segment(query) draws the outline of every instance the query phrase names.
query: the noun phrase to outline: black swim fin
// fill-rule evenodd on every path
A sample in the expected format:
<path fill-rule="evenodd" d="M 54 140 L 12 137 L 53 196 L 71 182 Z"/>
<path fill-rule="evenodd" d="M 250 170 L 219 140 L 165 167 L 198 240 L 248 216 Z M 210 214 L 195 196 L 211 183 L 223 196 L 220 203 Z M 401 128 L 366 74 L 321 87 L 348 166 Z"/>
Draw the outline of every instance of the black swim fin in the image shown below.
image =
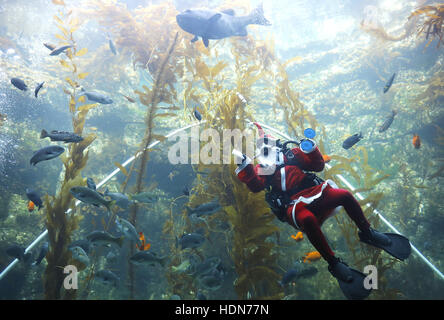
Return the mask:
<path fill-rule="evenodd" d="M 339 279 L 337 279 L 340 287 L 347 299 L 354 300 L 362 300 L 368 297 L 372 290 L 373 289 L 366 289 L 364 286 L 364 280 L 366 276 L 365 274 L 357 270 L 350 268 L 351 272 L 353 276 L 353 280 L 350 282 L 343 281 Z"/>
<path fill-rule="evenodd" d="M 351 268 L 345 263 L 338 259 L 337 258 L 337 262 L 330 265 L 328 269 L 331 274 L 336 278 L 343 293 L 347 299 L 354 300 L 360 300 L 364 299 L 369 296 L 372 290 L 371 288 L 369 289 L 365 288 L 364 283 L 366 276 L 365 274 L 357 270 Z"/>
<path fill-rule="evenodd" d="M 391 233 L 381 233 L 386 236 L 390 239 L 390 244 L 382 244 L 381 242 L 377 242 L 374 238 L 364 234 L 363 232 L 359 231 L 358 234 L 360 241 L 384 250 L 391 255 L 400 260 L 404 260 L 408 258 L 411 253 L 411 246 L 409 240 L 405 237 L 399 234 Z"/>

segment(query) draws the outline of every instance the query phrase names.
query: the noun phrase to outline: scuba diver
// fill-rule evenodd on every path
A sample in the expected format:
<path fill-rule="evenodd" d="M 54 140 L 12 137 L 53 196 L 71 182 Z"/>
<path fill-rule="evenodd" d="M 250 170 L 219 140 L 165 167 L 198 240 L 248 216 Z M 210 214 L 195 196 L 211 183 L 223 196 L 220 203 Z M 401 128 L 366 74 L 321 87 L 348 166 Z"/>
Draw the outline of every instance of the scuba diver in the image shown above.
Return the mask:
<path fill-rule="evenodd" d="M 358 234 L 361 241 L 384 250 L 402 261 L 410 255 L 411 249 L 409 240 L 402 235 L 391 233 L 383 233 L 371 228 L 358 202 L 349 190 L 341 189 L 331 180 L 324 181 L 311 172 L 321 172 L 324 168 L 324 160 L 314 140 L 315 132 L 311 129 L 306 129 L 304 133 L 306 137 L 300 141 L 287 141 L 283 143 L 265 132 L 258 123 L 253 123 L 258 129 L 260 137 L 256 141 L 258 152 L 254 158 L 260 163 L 253 167 L 251 159 L 237 150 L 233 150 L 238 166 L 235 171 L 241 182 L 245 183 L 252 192 L 259 192 L 266 189 L 266 200 L 275 215 L 282 221 L 305 233 L 311 243 L 327 262 L 329 271 L 337 280 L 345 296 L 350 299 L 363 299 L 369 295 L 372 289 L 364 287 L 364 279 L 366 275 L 359 271 L 351 268 L 333 253 L 321 229 L 323 222 L 332 215 L 336 207 L 343 206 L 346 212 L 360 230 Z M 286 147 L 290 144 L 297 144 L 294 148 Z"/>

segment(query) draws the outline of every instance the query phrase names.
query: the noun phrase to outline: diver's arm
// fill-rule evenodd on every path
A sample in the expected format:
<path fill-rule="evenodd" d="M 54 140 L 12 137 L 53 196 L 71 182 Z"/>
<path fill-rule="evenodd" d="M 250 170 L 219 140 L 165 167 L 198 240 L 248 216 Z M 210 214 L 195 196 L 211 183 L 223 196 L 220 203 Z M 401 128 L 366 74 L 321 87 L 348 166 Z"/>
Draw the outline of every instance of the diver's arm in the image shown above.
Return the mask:
<path fill-rule="evenodd" d="M 313 142 L 313 148 L 310 150 L 304 150 L 297 148 L 292 149 L 292 151 L 299 163 L 299 165 L 302 170 L 320 172 L 324 169 L 325 163 L 321 153 L 313 140 L 309 139 L 305 139 Z"/>
<path fill-rule="evenodd" d="M 238 166 L 235 172 L 238 178 L 241 182 L 245 183 L 250 190 L 255 193 L 262 191 L 265 187 L 265 179 L 257 174 L 257 172 L 259 165 L 257 165 L 255 169 L 252 164 L 252 160 L 245 155 L 245 159 Z"/>

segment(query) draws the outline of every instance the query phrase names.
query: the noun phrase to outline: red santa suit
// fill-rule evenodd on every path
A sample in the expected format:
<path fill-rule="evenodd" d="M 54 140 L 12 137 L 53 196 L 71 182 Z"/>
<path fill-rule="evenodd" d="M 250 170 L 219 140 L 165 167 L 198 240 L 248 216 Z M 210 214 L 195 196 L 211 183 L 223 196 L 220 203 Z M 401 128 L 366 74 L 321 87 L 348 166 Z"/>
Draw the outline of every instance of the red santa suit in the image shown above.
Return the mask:
<path fill-rule="evenodd" d="M 272 175 L 262 175 L 263 167 L 259 164 L 253 167 L 251 159 L 247 158 L 236 170 L 237 177 L 253 192 L 261 192 L 269 183 L 274 190 L 289 192 L 291 202 L 286 209 L 286 222 L 305 233 L 310 241 L 328 263 L 334 261 L 334 255 L 325 238 L 320 227 L 325 220 L 332 215 L 333 211 L 339 206 L 343 206 L 346 211 L 361 231 L 367 230 L 371 226 L 366 219 L 358 202 L 348 190 L 338 188 L 332 180 L 328 180 L 320 184 L 301 190 L 296 189 L 302 182 L 306 175 L 305 171 L 321 172 L 324 168 L 325 164 L 322 156 L 314 141 L 314 148 L 307 153 L 298 147 L 290 150 L 298 165 L 283 164 L 290 160 L 280 151 L 276 169 Z M 296 193 L 292 194 L 292 190 L 296 190 Z"/>

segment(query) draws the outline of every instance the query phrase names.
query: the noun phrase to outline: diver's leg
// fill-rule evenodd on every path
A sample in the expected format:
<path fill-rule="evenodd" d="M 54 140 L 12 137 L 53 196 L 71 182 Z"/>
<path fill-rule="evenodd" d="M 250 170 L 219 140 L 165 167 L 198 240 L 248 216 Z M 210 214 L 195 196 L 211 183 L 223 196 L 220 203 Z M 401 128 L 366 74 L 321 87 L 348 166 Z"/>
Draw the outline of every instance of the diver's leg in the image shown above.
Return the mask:
<path fill-rule="evenodd" d="M 359 229 L 363 232 L 368 232 L 370 224 L 365 217 L 360 205 L 354 197 L 348 190 L 328 187 L 323 191 L 323 195 L 316 201 L 308 206 L 308 207 L 318 218 L 321 225 L 328 217 L 332 211 L 339 206 L 343 206 L 348 215 L 355 223 Z"/>
<path fill-rule="evenodd" d="M 342 281 L 349 282 L 353 280 L 352 270 L 344 263 L 340 259 L 336 258 L 327 241 L 322 231 L 318 220 L 311 211 L 306 208 L 302 207 L 295 210 L 295 218 L 297 224 L 306 235 L 311 243 L 326 261 L 329 265 L 328 269 L 335 277 L 342 280 Z M 292 211 L 292 208 L 288 209 Z"/>
<path fill-rule="evenodd" d="M 312 212 L 307 209 L 302 207 L 295 212 L 296 221 L 301 230 L 306 234 L 309 240 L 312 244 L 325 260 L 329 263 L 333 262 L 334 258 L 334 254 L 327 242 L 327 241 L 321 229 L 317 219 Z M 292 208 L 289 209 L 292 210 Z"/>

